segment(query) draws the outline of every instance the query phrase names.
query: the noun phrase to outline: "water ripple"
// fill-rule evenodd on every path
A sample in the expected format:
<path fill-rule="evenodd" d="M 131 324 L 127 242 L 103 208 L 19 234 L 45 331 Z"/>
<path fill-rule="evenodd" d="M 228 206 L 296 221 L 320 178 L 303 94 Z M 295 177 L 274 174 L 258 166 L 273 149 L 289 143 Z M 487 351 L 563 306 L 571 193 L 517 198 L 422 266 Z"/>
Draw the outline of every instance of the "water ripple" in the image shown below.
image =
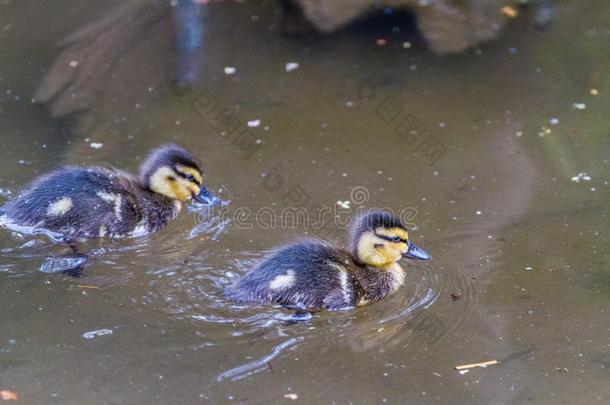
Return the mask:
<path fill-rule="evenodd" d="M 217 377 L 218 382 L 222 381 L 226 379 L 230 379 L 234 381 L 242 379 L 264 370 L 268 369 L 270 360 L 271 361 L 277 357 L 286 349 L 297 344 L 305 338 L 301 337 L 298 337 L 296 338 L 291 338 L 273 347 L 270 354 L 261 358 L 231 369 L 224 372 Z"/>

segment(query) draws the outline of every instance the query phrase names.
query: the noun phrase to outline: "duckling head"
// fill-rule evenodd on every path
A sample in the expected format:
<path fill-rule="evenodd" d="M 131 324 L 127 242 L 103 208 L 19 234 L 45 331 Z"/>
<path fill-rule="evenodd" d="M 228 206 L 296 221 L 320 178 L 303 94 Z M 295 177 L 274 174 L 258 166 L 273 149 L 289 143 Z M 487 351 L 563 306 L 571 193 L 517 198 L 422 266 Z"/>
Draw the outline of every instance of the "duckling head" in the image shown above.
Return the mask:
<path fill-rule="evenodd" d="M 419 260 L 428 260 L 432 257 L 423 250 L 410 241 L 407 229 L 397 217 L 387 211 L 377 210 L 372 210 L 358 217 L 352 229 L 351 248 L 353 257 L 362 264 L 386 269 L 402 258 L 407 258 Z"/>
<path fill-rule="evenodd" d="M 203 186 L 202 171 L 198 162 L 192 155 L 180 146 L 173 144 L 167 144 L 154 149 L 142 165 L 140 171 L 140 181 L 145 188 L 174 200 L 183 201 L 193 200 L 206 204 L 212 205 L 217 204 L 220 200 L 214 196 Z"/>

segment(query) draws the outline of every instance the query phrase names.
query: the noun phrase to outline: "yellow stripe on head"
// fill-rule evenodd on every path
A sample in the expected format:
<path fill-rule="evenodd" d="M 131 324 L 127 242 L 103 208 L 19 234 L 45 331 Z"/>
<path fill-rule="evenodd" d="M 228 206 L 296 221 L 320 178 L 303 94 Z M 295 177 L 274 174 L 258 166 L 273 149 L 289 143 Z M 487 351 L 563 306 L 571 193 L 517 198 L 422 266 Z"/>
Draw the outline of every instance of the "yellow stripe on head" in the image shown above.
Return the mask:
<path fill-rule="evenodd" d="M 380 227 L 375 230 L 375 233 L 384 236 L 393 237 L 397 236 L 404 240 L 408 240 L 408 232 L 404 229 L 396 227 L 394 228 L 386 228 Z"/>
<path fill-rule="evenodd" d="M 176 167 L 176 171 L 184 175 L 192 175 L 195 180 L 196 184 L 202 184 L 203 181 L 202 176 L 199 170 L 195 168 L 182 165 L 177 165 Z"/>

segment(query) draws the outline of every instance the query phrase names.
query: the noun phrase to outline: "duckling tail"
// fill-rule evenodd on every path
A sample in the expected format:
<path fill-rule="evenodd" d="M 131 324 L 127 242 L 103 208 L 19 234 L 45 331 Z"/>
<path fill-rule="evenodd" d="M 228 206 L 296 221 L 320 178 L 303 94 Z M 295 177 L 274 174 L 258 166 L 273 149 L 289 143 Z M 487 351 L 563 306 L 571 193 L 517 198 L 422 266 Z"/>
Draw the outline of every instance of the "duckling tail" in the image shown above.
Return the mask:
<path fill-rule="evenodd" d="M 225 297 L 233 301 L 238 304 L 248 304 L 261 303 L 261 299 L 254 292 L 242 287 L 238 283 L 225 288 L 224 293 Z"/>

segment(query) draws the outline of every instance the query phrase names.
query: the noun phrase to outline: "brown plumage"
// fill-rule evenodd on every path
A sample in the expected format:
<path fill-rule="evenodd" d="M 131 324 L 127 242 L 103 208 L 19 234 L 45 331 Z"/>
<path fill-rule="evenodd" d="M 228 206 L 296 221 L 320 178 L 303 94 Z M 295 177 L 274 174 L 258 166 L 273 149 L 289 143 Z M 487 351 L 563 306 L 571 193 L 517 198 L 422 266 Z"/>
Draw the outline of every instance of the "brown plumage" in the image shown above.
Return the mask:
<path fill-rule="evenodd" d="M 170 144 L 155 149 L 141 166 L 139 178 L 127 172 L 99 167 L 83 167 L 69 166 L 58 169 L 36 179 L 17 196 L 0 209 L 0 224 L 12 229 L 50 232 L 66 238 L 81 238 L 138 236 L 156 231 L 174 219 L 180 211 L 182 202 L 192 199 L 211 202 L 213 198 L 201 184 L 201 169 L 197 161 L 183 148 Z"/>
<path fill-rule="evenodd" d="M 353 228 L 350 251 L 337 248 L 316 240 L 306 240 L 276 250 L 266 258 L 253 270 L 227 290 L 227 295 L 239 303 L 272 303 L 303 310 L 344 309 L 379 301 L 396 290 L 404 284 L 404 271 L 397 262 L 403 257 L 424 260 L 430 259 L 429 255 L 408 240 L 407 230 L 400 220 L 388 212 L 375 210 L 367 213 L 358 218 Z"/>

